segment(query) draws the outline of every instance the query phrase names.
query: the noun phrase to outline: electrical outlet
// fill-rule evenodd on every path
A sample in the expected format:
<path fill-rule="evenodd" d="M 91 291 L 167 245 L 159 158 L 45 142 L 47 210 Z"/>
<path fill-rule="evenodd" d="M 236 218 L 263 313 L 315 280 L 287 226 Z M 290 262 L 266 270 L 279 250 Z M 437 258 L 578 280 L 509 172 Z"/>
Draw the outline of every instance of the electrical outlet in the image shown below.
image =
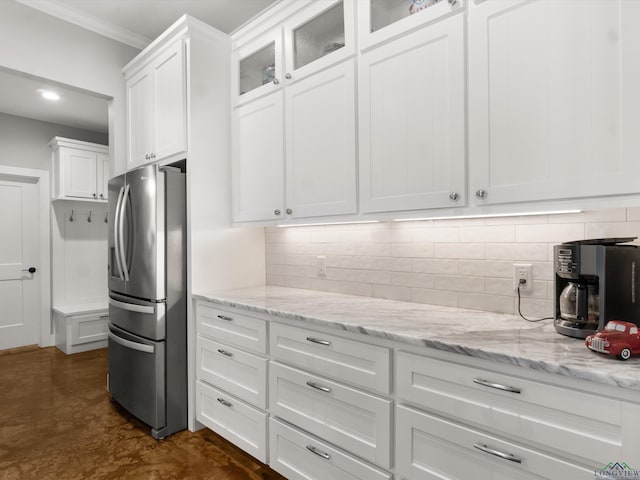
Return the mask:
<path fill-rule="evenodd" d="M 317 256 L 316 259 L 317 272 L 317 276 L 322 277 L 326 277 L 326 257 L 324 256 Z"/>
<path fill-rule="evenodd" d="M 531 291 L 533 287 L 532 282 L 532 264 L 514 264 L 513 277 L 513 284 L 514 290 L 517 290 L 520 285 L 520 291 L 523 292 Z"/>

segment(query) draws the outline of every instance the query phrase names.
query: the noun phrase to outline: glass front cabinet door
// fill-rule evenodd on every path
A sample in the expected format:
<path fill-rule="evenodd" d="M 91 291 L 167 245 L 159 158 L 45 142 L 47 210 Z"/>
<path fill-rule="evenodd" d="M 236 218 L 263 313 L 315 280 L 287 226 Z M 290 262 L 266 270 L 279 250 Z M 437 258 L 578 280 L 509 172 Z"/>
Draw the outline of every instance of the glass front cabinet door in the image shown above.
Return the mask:
<path fill-rule="evenodd" d="M 407 32 L 423 24 L 434 22 L 440 18 L 463 8 L 465 0 L 360 0 L 358 4 L 358 28 L 360 49 L 364 50 L 380 42 L 394 38 Z"/>
<path fill-rule="evenodd" d="M 232 94 L 234 101 L 234 105 L 242 104 L 272 92 L 281 88 L 282 74 L 282 33 L 280 29 L 276 29 L 263 35 L 244 45 L 237 50 L 233 52 L 232 63 Z"/>
<path fill-rule="evenodd" d="M 316 0 L 286 21 L 284 25 L 285 53 L 285 79 L 289 82 L 293 82 L 345 60 L 355 54 L 355 4 L 357 0 Z"/>

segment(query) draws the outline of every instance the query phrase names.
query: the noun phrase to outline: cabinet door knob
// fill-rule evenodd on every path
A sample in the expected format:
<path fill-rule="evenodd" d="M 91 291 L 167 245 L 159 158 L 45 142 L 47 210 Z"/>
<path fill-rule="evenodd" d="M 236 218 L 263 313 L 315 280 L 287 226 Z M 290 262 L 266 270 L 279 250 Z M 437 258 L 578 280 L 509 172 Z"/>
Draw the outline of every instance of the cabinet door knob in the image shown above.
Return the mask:
<path fill-rule="evenodd" d="M 274 212 L 275 215 L 281 215 L 281 211 L 279 209 L 275 209 Z"/>
<path fill-rule="evenodd" d="M 457 192 L 454 192 L 450 193 L 449 197 L 451 201 L 457 201 L 459 198 L 459 196 Z"/>
<path fill-rule="evenodd" d="M 104 194 L 100 193 L 102 194 L 99 195 L 101 199 L 104 199 Z"/>
<path fill-rule="evenodd" d="M 285 76 L 286 79 L 288 80 L 292 78 L 292 75 L 290 73 L 286 73 Z"/>
<path fill-rule="evenodd" d="M 276 78 L 274 78 L 272 82 L 275 85 L 277 85 L 281 82 Z"/>
<path fill-rule="evenodd" d="M 156 157 L 154 153 L 153 152 L 150 156 L 151 159 L 155 159 Z"/>
<path fill-rule="evenodd" d="M 97 198 L 97 194 L 95 193 L 93 193 L 93 197 L 94 199 Z"/>
<path fill-rule="evenodd" d="M 147 155 L 145 155 L 145 159 L 148 160 L 150 159 L 150 157 L 147 153 Z"/>
<path fill-rule="evenodd" d="M 286 214 L 291 215 L 293 213 L 292 209 L 288 208 L 286 210 Z"/>
<path fill-rule="evenodd" d="M 448 3 L 453 6 L 454 5 L 457 3 L 457 0 L 448 0 Z"/>
<path fill-rule="evenodd" d="M 480 189 L 476 191 L 476 197 L 479 199 L 484 199 L 487 197 L 488 193 L 487 191 L 483 189 Z"/>

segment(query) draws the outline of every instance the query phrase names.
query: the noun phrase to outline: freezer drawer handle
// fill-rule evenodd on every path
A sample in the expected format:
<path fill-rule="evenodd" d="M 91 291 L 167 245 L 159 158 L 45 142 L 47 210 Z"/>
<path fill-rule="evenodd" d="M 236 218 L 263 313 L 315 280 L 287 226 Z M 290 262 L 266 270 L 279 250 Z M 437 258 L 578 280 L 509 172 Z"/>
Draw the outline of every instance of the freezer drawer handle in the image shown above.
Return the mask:
<path fill-rule="evenodd" d="M 320 451 L 315 447 L 311 445 L 307 445 L 306 448 L 308 450 L 316 455 L 328 460 L 331 458 L 329 454 Z"/>
<path fill-rule="evenodd" d="M 223 405 L 227 407 L 231 407 L 232 405 L 231 403 L 227 401 L 222 398 L 217 398 L 217 401 Z"/>
<path fill-rule="evenodd" d="M 141 313 L 150 314 L 155 314 L 155 308 L 151 306 L 146 306 L 127 303 L 116 300 L 112 298 L 109 298 L 109 304 L 124 310 Z"/>
<path fill-rule="evenodd" d="M 233 355 L 232 353 L 222 349 L 218 349 L 217 351 L 221 354 L 228 357 L 232 357 Z"/>
<path fill-rule="evenodd" d="M 124 339 L 116 335 L 111 332 L 108 332 L 108 337 L 115 342 L 127 348 L 146 353 L 151 353 L 153 354 L 155 350 L 155 346 L 143 344 Z"/>
<path fill-rule="evenodd" d="M 233 319 L 234 318 L 223 315 L 219 314 L 221 315 L 217 315 L 217 319 L 218 318 L 222 320 L 228 321 L 232 321 Z"/>
<path fill-rule="evenodd" d="M 498 457 L 518 464 L 522 463 L 522 459 L 511 454 L 502 452 L 491 448 L 483 444 L 477 443 L 472 446 L 479 450 L 484 452 Z"/>
<path fill-rule="evenodd" d="M 512 393 L 521 394 L 521 389 L 515 387 L 494 383 L 488 381 L 483 379 L 478 378 L 474 378 L 473 381 L 474 383 L 485 386 L 491 388 L 500 390 Z"/>
<path fill-rule="evenodd" d="M 331 342 L 326 340 L 323 340 L 312 337 L 306 337 L 306 340 L 310 342 L 322 345 L 327 346 L 331 345 Z"/>
<path fill-rule="evenodd" d="M 311 381 L 307 381 L 306 384 L 307 385 L 313 388 L 321 391 L 326 393 L 330 393 L 331 391 L 331 389 L 327 387 L 321 386 Z"/>

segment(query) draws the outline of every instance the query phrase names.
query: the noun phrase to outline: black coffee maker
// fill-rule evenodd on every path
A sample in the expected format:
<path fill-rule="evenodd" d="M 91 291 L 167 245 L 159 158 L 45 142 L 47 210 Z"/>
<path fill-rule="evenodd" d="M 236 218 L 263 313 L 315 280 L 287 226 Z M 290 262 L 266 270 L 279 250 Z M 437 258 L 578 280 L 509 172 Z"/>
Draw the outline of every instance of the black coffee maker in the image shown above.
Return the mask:
<path fill-rule="evenodd" d="M 554 291 L 554 323 L 557 332 L 576 338 L 584 338 L 602 328 L 608 321 L 616 319 L 640 324 L 640 296 L 638 275 L 640 274 L 640 249 L 634 245 L 624 245 L 638 237 L 594 239 L 569 242 L 554 246 Z"/>

